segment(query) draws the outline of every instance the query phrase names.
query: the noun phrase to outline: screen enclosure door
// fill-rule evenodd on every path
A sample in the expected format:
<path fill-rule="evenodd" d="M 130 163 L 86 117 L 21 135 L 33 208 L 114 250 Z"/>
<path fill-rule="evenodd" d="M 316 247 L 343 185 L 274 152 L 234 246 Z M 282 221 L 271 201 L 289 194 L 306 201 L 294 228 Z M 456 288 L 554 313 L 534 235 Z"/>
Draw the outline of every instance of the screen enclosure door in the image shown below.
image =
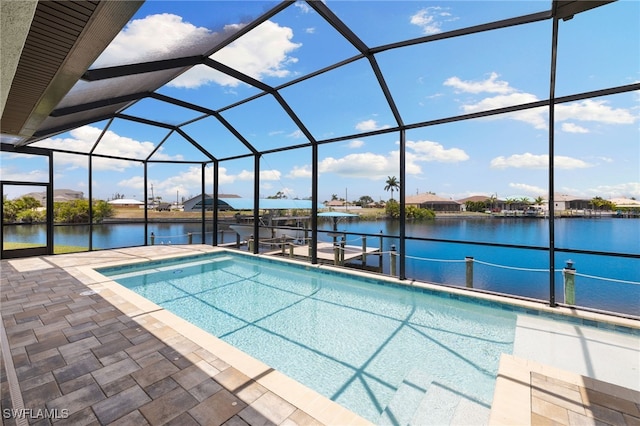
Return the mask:
<path fill-rule="evenodd" d="M 2 245 L 0 254 L 3 259 L 53 254 L 53 193 L 51 171 L 51 156 L 46 154 L 35 154 L 31 152 L 7 152 L 4 145 L 1 155 L 3 173 L 0 181 L 1 211 L 2 215 L 1 238 Z"/>

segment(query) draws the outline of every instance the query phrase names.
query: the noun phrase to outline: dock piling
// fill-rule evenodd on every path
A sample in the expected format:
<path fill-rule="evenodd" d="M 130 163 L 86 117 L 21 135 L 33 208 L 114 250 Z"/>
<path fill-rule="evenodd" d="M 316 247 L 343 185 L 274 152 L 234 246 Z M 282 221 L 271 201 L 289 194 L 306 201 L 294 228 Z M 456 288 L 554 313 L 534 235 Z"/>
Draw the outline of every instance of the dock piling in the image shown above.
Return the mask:
<path fill-rule="evenodd" d="M 391 245 L 390 258 L 390 272 L 391 276 L 396 276 L 396 272 L 397 266 L 396 260 L 397 254 L 395 245 Z"/>
<path fill-rule="evenodd" d="M 575 305 L 575 275 L 576 271 L 573 265 L 573 260 L 566 260 L 566 266 L 563 270 L 564 286 L 564 295 L 565 303 L 569 305 Z"/>

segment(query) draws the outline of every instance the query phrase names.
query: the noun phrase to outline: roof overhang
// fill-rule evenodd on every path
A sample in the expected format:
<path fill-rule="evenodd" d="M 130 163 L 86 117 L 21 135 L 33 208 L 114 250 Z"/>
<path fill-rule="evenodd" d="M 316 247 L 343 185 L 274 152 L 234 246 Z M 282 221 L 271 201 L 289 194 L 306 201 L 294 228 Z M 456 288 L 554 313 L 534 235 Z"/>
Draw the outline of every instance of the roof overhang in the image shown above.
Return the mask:
<path fill-rule="evenodd" d="M 572 19 L 577 14 L 615 1 L 617 0 L 555 0 L 553 4 L 553 14 L 558 19 L 562 19 L 566 21 Z"/>
<path fill-rule="evenodd" d="M 13 75 L 2 76 L 4 86 L 11 86 L 2 104 L 1 134 L 3 138 L 10 138 L 18 142 L 30 138 L 63 98 L 126 24 L 142 4 L 143 0 L 126 0 L 122 1 L 38 1 L 33 11 L 33 2 L 2 2 L 2 35 L 3 69 L 5 65 L 5 52 L 12 51 L 17 62 Z M 13 13 L 18 19 L 3 19 Z M 25 38 L 24 27 L 29 28 Z"/>

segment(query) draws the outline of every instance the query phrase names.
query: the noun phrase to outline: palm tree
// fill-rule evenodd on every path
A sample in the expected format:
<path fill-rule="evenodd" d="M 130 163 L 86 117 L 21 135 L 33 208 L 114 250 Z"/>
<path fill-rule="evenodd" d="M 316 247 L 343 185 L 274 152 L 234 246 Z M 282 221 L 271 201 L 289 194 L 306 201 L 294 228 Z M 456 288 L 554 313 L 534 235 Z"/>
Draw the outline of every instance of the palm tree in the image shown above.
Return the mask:
<path fill-rule="evenodd" d="M 495 205 L 497 201 L 497 194 L 492 194 L 486 201 L 486 202 L 489 206 L 492 212 L 495 210 Z"/>
<path fill-rule="evenodd" d="M 393 194 L 394 190 L 399 190 L 400 186 L 400 183 L 395 176 L 391 177 L 392 176 L 388 176 L 388 178 L 386 182 L 385 181 L 386 185 L 384 188 L 385 191 L 391 191 L 391 198 L 393 201 Z"/>
<path fill-rule="evenodd" d="M 517 201 L 516 199 L 512 198 L 507 198 L 505 201 L 508 207 L 508 210 L 511 210 L 512 205 Z"/>
<path fill-rule="evenodd" d="M 542 206 L 544 202 L 544 197 L 540 196 L 539 196 L 534 199 L 534 205 Z"/>

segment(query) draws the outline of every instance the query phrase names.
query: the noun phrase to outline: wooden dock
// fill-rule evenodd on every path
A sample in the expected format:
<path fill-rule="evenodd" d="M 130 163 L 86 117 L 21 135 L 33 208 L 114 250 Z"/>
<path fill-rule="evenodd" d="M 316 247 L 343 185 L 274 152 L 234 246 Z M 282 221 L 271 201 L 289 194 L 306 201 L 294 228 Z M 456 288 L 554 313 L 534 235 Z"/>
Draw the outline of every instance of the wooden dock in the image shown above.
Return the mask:
<path fill-rule="evenodd" d="M 338 243 L 335 247 L 332 242 L 318 242 L 317 247 L 317 257 L 319 262 L 326 263 L 343 264 L 350 261 L 357 260 L 366 261 L 366 255 L 380 254 L 380 249 L 376 247 L 368 247 L 363 251 L 363 246 L 346 245 L 342 246 Z M 267 252 L 266 254 L 275 255 L 281 255 L 286 257 L 310 259 L 310 247 L 306 245 L 285 244 L 283 248 Z"/>

